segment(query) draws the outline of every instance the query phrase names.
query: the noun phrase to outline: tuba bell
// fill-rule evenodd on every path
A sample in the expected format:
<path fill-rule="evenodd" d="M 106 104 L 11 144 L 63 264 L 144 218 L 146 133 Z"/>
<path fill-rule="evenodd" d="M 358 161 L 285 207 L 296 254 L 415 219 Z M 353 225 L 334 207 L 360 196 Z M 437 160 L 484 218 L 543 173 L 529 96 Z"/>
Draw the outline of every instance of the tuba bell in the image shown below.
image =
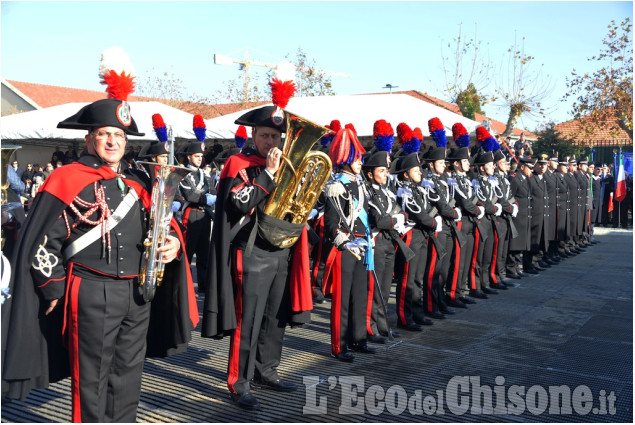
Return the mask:
<path fill-rule="evenodd" d="M 331 131 L 327 128 L 316 124 L 295 114 L 283 110 L 286 116 L 287 125 L 285 142 L 283 147 L 281 164 L 275 176 L 276 187 L 265 202 L 262 213 L 258 217 L 258 229 L 259 235 L 273 245 L 282 248 L 290 247 L 296 242 L 306 224 L 310 213 L 318 199 L 332 171 L 332 165 L 329 157 L 321 151 L 311 151 L 312 146 L 323 136 Z"/>

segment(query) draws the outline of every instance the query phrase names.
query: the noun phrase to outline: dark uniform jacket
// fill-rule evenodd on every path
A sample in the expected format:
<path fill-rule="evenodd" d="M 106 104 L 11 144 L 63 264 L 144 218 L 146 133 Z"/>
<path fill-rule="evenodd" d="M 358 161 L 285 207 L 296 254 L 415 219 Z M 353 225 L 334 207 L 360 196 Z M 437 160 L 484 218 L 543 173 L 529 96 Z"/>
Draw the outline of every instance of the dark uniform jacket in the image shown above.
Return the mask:
<path fill-rule="evenodd" d="M 13 273 L 11 278 L 12 302 L 7 324 L 3 319 L 3 362 L 2 391 L 3 397 L 24 398 L 32 388 L 46 388 L 48 384 L 68 376 L 68 359 L 62 336 L 64 308 L 56 308 L 48 317 L 43 314 L 50 300 L 62 297 L 65 293 L 68 259 L 63 258 L 63 250 L 73 241 L 92 227 L 89 223 L 80 223 L 73 228 L 74 213 L 69 205 L 73 204 L 80 213 L 86 211 L 77 197 L 92 204 L 95 200 L 95 188 L 111 212 L 120 204 L 122 191 L 118 186 L 116 173 L 92 155 L 83 155 L 78 162 L 55 170 L 47 180 L 36 198 L 19 237 L 19 247 L 12 259 Z M 127 169 L 122 162 L 123 192 L 135 191 L 139 198 L 115 229 L 104 233 L 103 244 L 101 237 L 71 258 L 74 263 L 72 274 L 90 274 L 93 279 L 106 274 L 108 279 L 133 278 L 139 274 L 143 235 L 146 225 L 146 216 L 151 200 L 147 175 L 138 170 Z M 178 259 L 166 265 L 163 284 L 158 287 L 152 304 L 146 356 L 163 356 L 183 351 L 191 337 L 191 330 L 198 324 L 198 315 L 192 281 L 183 248 Z M 171 229 L 180 240 L 181 248 L 185 246 L 177 224 L 173 220 Z M 104 211 L 96 211 L 88 216 L 89 221 L 97 220 Z M 107 233 L 110 233 L 110 261 L 108 261 Z"/>
<path fill-rule="evenodd" d="M 571 220 L 570 216 L 571 212 L 571 203 L 569 187 L 566 175 L 556 171 L 555 175 L 556 179 L 557 197 L 557 231 L 556 235 L 558 241 L 565 241 L 571 236 Z"/>
<path fill-rule="evenodd" d="M 557 231 L 557 213 L 558 197 L 557 178 L 554 172 L 550 170 L 546 170 L 542 177 L 545 178 L 547 187 L 548 209 L 548 217 L 547 222 L 549 231 L 547 232 L 548 240 L 555 240 Z"/>
<path fill-rule="evenodd" d="M 579 199 L 578 214 L 578 233 L 581 234 L 586 231 L 588 226 L 587 224 L 589 216 L 590 207 L 589 204 L 590 182 L 587 174 L 579 171 L 574 174 L 578 183 L 578 195 Z"/>
<path fill-rule="evenodd" d="M 539 250 L 546 250 L 548 243 L 548 235 L 550 231 L 549 226 L 549 203 L 547 185 L 546 179 L 535 174 L 529 179 L 531 188 L 531 203 L 530 201 L 532 215 L 531 220 L 531 251 L 536 252 Z"/>
<path fill-rule="evenodd" d="M 432 205 L 427 199 L 426 193 L 422 187 L 414 183 L 403 181 L 398 181 L 397 201 L 401 207 L 407 214 L 408 220 L 406 226 L 412 228 L 416 228 L 423 233 L 427 237 L 429 231 L 434 231 L 435 225 L 434 217 L 430 215 L 432 211 Z"/>
<path fill-rule="evenodd" d="M 580 234 L 578 231 L 578 223 L 580 214 L 581 202 L 581 198 L 580 194 L 579 185 L 577 179 L 573 173 L 568 172 L 565 177 L 568 186 L 570 199 L 570 230 L 571 228 L 570 236 L 576 236 Z"/>
<path fill-rule="evenodd" d="M 601 193 L 602 185 L 600 176 L 592 176 L 591 184 L 592 188 L 592 208 L 591 223 L 601 223 L 601 210 L 602 212 L 601 203 L 602 205 Z"/>
<path fill-rule="evenodd" d="M 459 174 L 455 172 L 451 176 L 455 184 L 453 189 L 457 207 L 460 207 L 462 213 L 466 218 L 471 217 L 476 217 L 480 214 L 480 210 L 477 207 L 478 199 L 472 186 L 471 180 L 464 174 Z M 451 182 L 449 178 L 447 182 Z"/>
<path fill-rule="evenodd" d="M 183 216 L 185 221 L 187 214 L 187 208 L 195 208 L 207 211 L 210 217 L 213 217 L 214 206 L 208 206 L 206 200 L 206 194 L 216 195 L 216 186 L 210 175 L 205 174 L 202 168 L 197 168 L 190 165 L 188 168 L 192 169 L 192 172 L 185 176 L 182 180 L 179 187 L 180 192 L 185 202 L 182 208 L 184 212 Z"/>
<path fill-rule="evenodd" d="M 519 211 L 513 221 L 518 233 L 518 237 L 514 238 L 510 241 L 509 251 L 529 251 L 531 247 L 531 218 L 532 220 L 531 189 L 529 179 L 519 171 L 511 181 L 511 192 L 518 204 Z"/>

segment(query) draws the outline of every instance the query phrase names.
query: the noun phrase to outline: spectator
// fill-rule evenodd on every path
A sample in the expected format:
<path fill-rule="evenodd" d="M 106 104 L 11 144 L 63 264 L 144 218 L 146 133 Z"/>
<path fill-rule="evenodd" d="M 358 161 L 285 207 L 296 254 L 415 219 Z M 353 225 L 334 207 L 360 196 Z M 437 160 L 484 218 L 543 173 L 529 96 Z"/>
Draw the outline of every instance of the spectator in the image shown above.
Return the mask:
<path fill-rule="evenodd" d="M 43 179 L 41 175 L 39 175 L 34 177 L 33 184 L 32 184 L 30 193 L 31 197 L 31 201 L 35 198 L 39 190 L 43 183 Z"/>
<path fill-rule="evenodd" d="M 44 171 L 43 172 L 43 179 L 46 180 L 53 171 L 54 170 L 53 165 L 50 161 L 49 163 L 47 163 Z"/>
<path fill-rule="evenodd" d="M 16 160 L 14 160 L 11 164 L 11 168 L 12 168 L 19 179 L 22 179 L 22 174 L 23 176 L 24 170 L 23 169 L 19 167 L 19 162 Z"/>
<path fill-rule="evenodd" d="M 33 178 L 39 175 L 40 177 L 41 175 L 44 180 L 43 173 L 44 169 L 43 168 L 39 163 L 35 163 L 33 166 L 34 171 Z"/>
<path fill-rule="evenodd" d="M 78 160 L 78 156 L 75 150 L 71 148 L 70 148 L 66 151 L 65 156 L 66 160 L 65 164 L 69 164 Z"/>
<path fill-rule="evenodd" d="M 224 150 L 222 145 L 218 142 L 220 141 L 216 139 L 217 140 L 214 140 L 212 148 L 214 158 L 215 157 Z"/>
<path fill-rule="evenodd" d="M 55 153 L 54 151 L 51 157 L 51 163 L 54 164 L 58 161 L 62 160 L 61 161 L 63 162 L 65 158 L 65 156 L 64 151 L 63 153 L 58 145 L 56 148 L 56 149 Z"/>
<path fill-rule="evenodd" d="M 24 171 L 21 178 L 23 182 L 28 185 L 28 181 L 32 181 L 35 173 L 35 171 L 32 164 L 28 163 L 25 170 Z"/>
<path fill-rule="evenodd" d="M 17 161 L 14 161 L 11 166 L 8 167 L 7 176 L 8 189 L 12 190 L 15 194 L 19 195 L 23 195 L 25 190 L 25 183 L 21 179 L 17 172 L 18 167 L 17 166 Z"/>

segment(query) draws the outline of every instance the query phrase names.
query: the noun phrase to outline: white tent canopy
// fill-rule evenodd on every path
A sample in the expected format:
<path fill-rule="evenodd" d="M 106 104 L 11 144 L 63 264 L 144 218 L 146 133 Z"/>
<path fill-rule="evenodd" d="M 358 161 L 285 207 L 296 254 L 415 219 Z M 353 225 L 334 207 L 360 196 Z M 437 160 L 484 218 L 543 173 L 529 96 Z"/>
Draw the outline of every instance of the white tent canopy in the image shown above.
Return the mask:
<path fill-rule="evenodd" d="M 333 118 L 339 120 L 343 126 L 348 123 L 352 123 L 360 137 L 373 135 L 373 126 L 375 121 L 383 119 L 390 123 L 395 131 L 399 123 L 404 122 L 413 129 L 417 127 L 421 129 L 424 136 L 429 136 L 428 125 L 428 120 L 435 117 L 439 118 L 445 127 L 448 140 L 452 139 L 452 126 L 458 122 L 462 123 L 469 133 L 473 133 L 480 123 L 439 107 L 405 94 L 375 95 L 321 96 L 315 97 L 292 98 L 285 109 L 318 124 L 323 125 L 329 124 Z M 211 128 L 224 139 L 232 139 L 238 127 L 233 121 L 249 110 L 245 110 L 211 119 L 205 121 L 209 132 Z"/>
<path fill-rule="evenodd" d="M 0 138 L 4 141 L 19 144 L 24 141 L 34 141 L 46 139 L 51 140 L 82 140 L 86 132 L 70 129 L 57 129 L 57 123 L 73 115 L 88 103 L 69 103 L 67 104 L 1 117 Z M 150 102 L 130 102 L 131 112 L 140 132 L 145 133 L 145 136 L 129 136 L 130 141 L 157 140 L 152 124 L 152 115 L 157 113 L 161 115 L 166 125 L 171 126 L 174 137 L 196 140 L 193 130 L 193 115 L 159 102 L 152 101 Z M 221 136 L 208 128 L 207 133 L 207 138 L 220 138 Z"/>

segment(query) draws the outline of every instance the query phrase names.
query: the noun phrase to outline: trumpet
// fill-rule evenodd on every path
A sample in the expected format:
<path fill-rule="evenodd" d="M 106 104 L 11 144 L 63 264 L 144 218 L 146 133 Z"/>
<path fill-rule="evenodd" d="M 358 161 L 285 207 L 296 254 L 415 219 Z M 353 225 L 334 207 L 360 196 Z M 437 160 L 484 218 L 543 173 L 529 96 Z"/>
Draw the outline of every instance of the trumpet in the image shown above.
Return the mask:
<path fill-rule="evenodd" d="M 142 287 L 144 300 L 148 302 L 153 299 L 157 288 L 162 282 L 164 275 L 163 253 L 157 252 L 158 248 L 164 244 L 169 232 L 171 219 L 173 214 L 172 203 L 177 192 L 180 180 L 192 171 L 188 168 L 171 165 L 165 165 L 149 162 L 137 162 L 150 167 L 155 167 L 155 177 L 153 185 L 151 198 L 150 225 L 147 235 L 143 243 L 145 251 L 142 260 L 142 270 L 140 274 L 140 283 Z"/>

